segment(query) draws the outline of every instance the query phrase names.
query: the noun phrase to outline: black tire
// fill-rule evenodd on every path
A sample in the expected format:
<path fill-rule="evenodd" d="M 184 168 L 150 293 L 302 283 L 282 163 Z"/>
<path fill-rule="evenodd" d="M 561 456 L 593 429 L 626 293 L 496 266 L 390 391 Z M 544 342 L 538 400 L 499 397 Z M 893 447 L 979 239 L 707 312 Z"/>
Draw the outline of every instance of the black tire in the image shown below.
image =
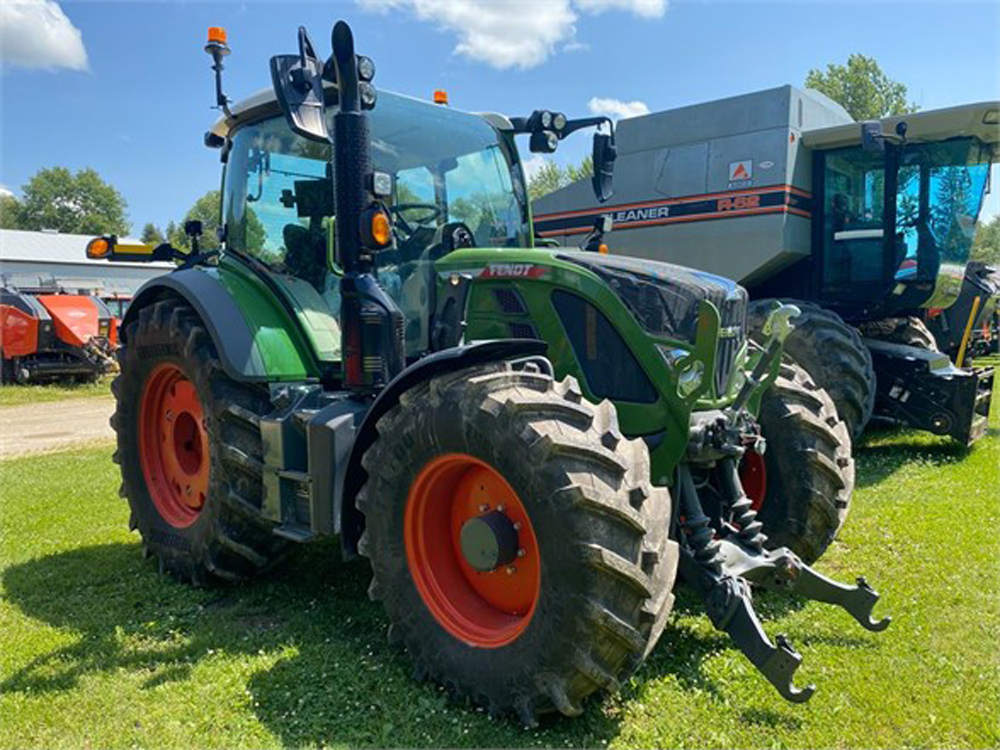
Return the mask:
<path fill-rule="evenodd" d="M 862 336 L 888 342 L 911 346 L 931 351 L 939 351 L 935 337 L 921 319 L 911 316 L 906 317 L 888 318 L 863 324 L 858 327 Z"/>
<path fill-rule="evenodd" d="M 146 555 L 157 559 L 160 570 L 200 585 L 215 579 L 237 582 L 266 570 L 281 558 L 289 543 L 272 534 L 273 523 L 262 516 L 262 447 L 257 418 L 269 409 L 267 391 L 231 380 L 221 369 L 214 345 L 194 309 L 180 300 L 164 300 L 143 308 L 126 333 L 127 344 L 119 349 L 120 373 L 111 386 L 118 405 L 110 423 L 118 435 L 114 461 L 120 465 L 122 480 L 120 494 L 128 500 L 131 509 L 130 528 L 139 530 Z M 180 528 L 168 522 L 152 499 L 141 464 L 139 424 L 144 389 L 155 368 L 168 363 L 177 366 L 194 387 L 203 412 L 209 465 L 208 488 L 203 506 L 191 525 Z"/>
<path fill-rule="evenodd" d="M 811 303 L 794 300 L 781 300 L 799 307 L 802 313 L 793 320 L 794 330 L 785 342 L 784 350 L 787 356 L 805 369 L 816 384 L 826 391 L 833 400 L 840 416 L 847 425 L 852 439 L 858 439 L 871 417 L 876 393 L 876 382 L 871 355 L 857 330 L 846 323 L 836 314 Z M 762 327 L 773 300 L 759 300 L 751 303 L 748 310 L 748 328 L 752 337 L 763 344 Z"/>
<path fill-rule="evenodd" d="M 671 500 L 667 489 L 650 486 L 648 450 L 643 442 L 622 437 L 612 403 L 587 403 L 573 378 L 558 382 L 535 370 L 515 371 L 500 362 L 440 376 L 412 388 L 378 423 L 379 437 L 363 458 L 369 477 L 357 500 L 367 522 L 359 550 L 372 561 L 371 598 L 382 601 L 391 621 L 390 640 L 404 643 L 418 675 L 446 685 L 454 696 L 468 698 L 497 715 L 514 712 L 530 727 L 543 713 L 579 714 L 583 699 L 599 689 L 614 690 L 638 667 L 661 633 L 672 604 L 678 557 L 677 544 L 669 539 Z M 514 641 L 496 648 L 477 648 L 462 642 L 437 621 L 419 593 L 408 565 L 404 535 L 404 515 L 412 484 L 423 466 L 440 455 L 458 452 L 482 459 L 500 473 L 524 502 L 537 541 L 542 575 L 534 614 Z"/>
<path fill-rule="evenodd" d="M 769 539 L 768 548 L 788 547 L 809 564 L 820 557 L 835 537 L 846 519 L 855 481 L 855 465 L 851 455 L 851 439 L 845 423 L 839 417 L 833 402 L 827 393 L 815 384 L 803 368 L 791 362 L 784 362 L 775 382 L 763 396 L 759 421 L 767 447 L 763 458 L 766 469 L 766 490 L 758 516 Z"/>

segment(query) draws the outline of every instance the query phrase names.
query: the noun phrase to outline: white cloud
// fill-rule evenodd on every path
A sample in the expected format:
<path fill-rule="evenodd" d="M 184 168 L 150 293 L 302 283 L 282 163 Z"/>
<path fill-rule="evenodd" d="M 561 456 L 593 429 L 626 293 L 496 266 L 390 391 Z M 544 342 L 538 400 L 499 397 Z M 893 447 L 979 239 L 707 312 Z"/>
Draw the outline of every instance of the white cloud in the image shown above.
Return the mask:
<path fill-rule="evenodd" d="M 0 5 L 0 60 L 5 68 L 9 65 L 27 68 L 87 70 L 88 60 L 81 33 L 72 23 L 55 0 L 1 0 Z"/>
<path fill-rule="evenodd" d="M 616 10 L 627 11 L 641 17 L 652 18 L 659 18 L 665 14 L 667 7 L 667 0 L 575 0 L 576 5 L 584 12 L 595 14 L 610 10 Z"/>
<path fill-rule="evenodd" d="M 0 184 L 0 197 L 15 197 L 13 192 L 4 185 Z"/>
<path fill-rule="evenodd" d="M 605 115 L 615 120 L 624 119 L 649 114 L 650 110 L 644 102 L 637 100 L 626 102 L 611 98 L 592 97 L 588 103 L 589 110 L 595 115 Z"/>
<path fill-rule="evenodd" d="M 421 21 L 429 22 L 457 36 L 454 53 L 499 69 L 516 68 L 527 69 L 541 64 L 557 50 L 568 51 L 580 49 L 584 46 L 575 41 L 577 10 L 591 15 L 610 10 L 626 11 L 642 17 L 660 17 L 666 10 L 666 0 L 546 0 L 542 2 L 527 0 L 355 0 L 363 9 L 383 13 L 391 10 L 409 10 Z"/>
<path fill-rule="evenodd" d="M 550 160 L 539 154 L 535 154 L 526 159 L 522 159 L 522 166 L 527 180 L 532 180 Z"/>

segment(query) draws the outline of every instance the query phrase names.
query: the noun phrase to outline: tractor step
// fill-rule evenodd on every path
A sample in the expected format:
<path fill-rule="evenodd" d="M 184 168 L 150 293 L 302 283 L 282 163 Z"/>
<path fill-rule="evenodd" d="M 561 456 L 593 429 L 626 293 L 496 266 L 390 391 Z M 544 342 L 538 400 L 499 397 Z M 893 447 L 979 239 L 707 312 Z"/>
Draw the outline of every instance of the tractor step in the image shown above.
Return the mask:
<path fill-rule="evenodd" d="M 291 524 L 285 524 L 275 528 L 273 531 L 274 535 L 299 543 L 311 541 L 315 538 L 315 534 L 308 528 L 303 526 Z"/>

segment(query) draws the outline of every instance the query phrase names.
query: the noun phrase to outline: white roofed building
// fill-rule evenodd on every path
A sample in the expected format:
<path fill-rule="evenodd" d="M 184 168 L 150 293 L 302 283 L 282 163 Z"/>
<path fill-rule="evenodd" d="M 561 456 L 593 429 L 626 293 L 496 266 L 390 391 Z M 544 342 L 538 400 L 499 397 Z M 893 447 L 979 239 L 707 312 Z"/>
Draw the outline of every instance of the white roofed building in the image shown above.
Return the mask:
<path fill-rule="evenodd" d="M 58 288 L 71 292 L 91 293 L 103 298 L 131 298 L 141 285 L 150 279 L 168 272 L 174 268 L 173 263 L 129 263 L 87 259 L 86 246 L 93 236 L 43 231 L 39 232 L 1 229 L 0 234 L 0 281 L 3 285 L 16 287 L 24 290 Z M 140 243 L 137 239 L 121 238 L 123 243 Z"/>

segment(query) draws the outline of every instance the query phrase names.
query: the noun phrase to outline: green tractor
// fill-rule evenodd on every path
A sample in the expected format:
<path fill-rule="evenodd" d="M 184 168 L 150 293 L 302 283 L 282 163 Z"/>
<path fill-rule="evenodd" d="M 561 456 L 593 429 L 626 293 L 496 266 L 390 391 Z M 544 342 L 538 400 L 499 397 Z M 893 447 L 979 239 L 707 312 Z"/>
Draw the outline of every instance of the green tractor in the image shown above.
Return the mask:
<path fill-rule="evenodd" d="M 707 613 L 786 699 L 802 703 L 814 692 L 792 682 L 801 657 L 782 636 L 771 642 L 752 608 L 751 585 L 839 605 L 871 631 L 889 625 L 870 616 L 879 595 L 861 579 L 849 587 L 824 578 L 787 547 L 772 548 L 740 480 L 765 447 L 754 422 L 765 389 L 778 378 L 801 394 L 792 419 L 838 425 L 834 410 L 779 360 L 795 308 L 775 306 L 768 319 L 766 346 L 754 348 L 746 339 L 746 292 L 728 280 L 660 263 L 641 263 L 642 287 L 630 288 L 637 261 L 533 248 L 531 217 L 514 135 L 529 134 L 533 150 L 552 151 L 567 133 L 602 122 L 538 110 L 527 118 L 473 115 L 373 89 L 374 63 L 355 53 L 352 32 L 343 21 L 332 29 L 333 55 L 323 62 L 301 28 L 298 54 L 272 58 L 273 90 L 230 108 L 219 78 L 226 47 L 222 30 L 209 32 L 222 118 L 205 138 L 224 161 L 221 251 L 202 251 L 197 222 L 188 223 L 192 251 L 119 244 L 113 236 L 95 239 L 87 254 L 112 260 L 176 259 L 178 270 L 148 283 L 136 296 L 122 325 L 121 375 L 115 380 L 117 452 L 131 523 L 162 570 L 198 584 L 249 579 L 275 566 L 294 544 L 338 534 L 346 557 L 365 555 L 374 571 L 369 594 L 385 605 L 391 639 L 405 645 L 417 671 L 499 715 L 513 713 L 530 726 L 546 711 L 575 716 L 590 693 L 614 689 L 636 669 L 664 631 L 678 571 L 704 602 Z M 595 134 L 596 192 L 609 196 L 614 152 L 613 133 Z M 822 456 L 835 482 L 853 468 L 846 454 Z M 776 536 L 811 523 L 809 516 L 775 520 Z M 811 510 L 840 518 L 834 505 Z"/>

